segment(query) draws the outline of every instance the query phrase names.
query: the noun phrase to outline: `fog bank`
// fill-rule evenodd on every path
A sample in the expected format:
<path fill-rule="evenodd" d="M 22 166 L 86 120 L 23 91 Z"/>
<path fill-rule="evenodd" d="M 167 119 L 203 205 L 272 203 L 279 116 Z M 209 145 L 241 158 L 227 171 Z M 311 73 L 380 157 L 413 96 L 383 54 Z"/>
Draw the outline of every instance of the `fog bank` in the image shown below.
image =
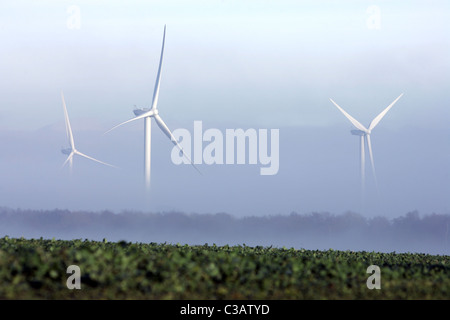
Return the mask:
<path fill-rule="evenodd" d="M 228 245 L 266 246 L 319 250 L 333 249 L 338 250 L 394 252 L 410 252 L 448 255 L 450 251 L 448 235 L 450 218 L 450 214 L 433 214 L 421 215 L 416 211 L 391 219 L 383 217 L 366 218 L 359 214 L 350 212 L 337 215 L 325 212 L 321 213 L 299 214 L 294 212 L 288 215 L 236 217 L 225 213 L 207 214 L 188 214 L 180 212 L 163 212 L 153 213 L 131 212 L 113 213 L 108 211 L 96 212 L 59 210 L 41 211 L 0 208 L 0 236 L 33 238 L 78 239 L 101 240 L 105 238 L 109 241 L 147 242 L 199 245 L 207 244 Z"/>

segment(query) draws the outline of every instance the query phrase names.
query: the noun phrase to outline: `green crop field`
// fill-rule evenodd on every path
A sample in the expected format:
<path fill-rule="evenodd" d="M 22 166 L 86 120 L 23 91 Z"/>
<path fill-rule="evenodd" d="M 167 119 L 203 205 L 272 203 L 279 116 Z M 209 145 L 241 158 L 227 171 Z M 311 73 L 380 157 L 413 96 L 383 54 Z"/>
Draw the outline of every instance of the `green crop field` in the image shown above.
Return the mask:
<path fill-rule="evenodd" d="M 337 251 L 333 250 L 319 251 L 264 247 L 200 245 L 196 246 L 149 243 L 137 243 L 78 240 L 13 239 L 6 237 L 0 239 L 0 299 L 447 299 L 450 295 L 450 257 L 422 254 Z M 380 267 L 380 289 L 369 289 L 366 283 L 371 274 L 366 271 L 371 264 Z M 66 270 L 71 265 L 79 266 L 81 289 L 68 289 L 67 282 L 73 283 L 72 273 Z"/>

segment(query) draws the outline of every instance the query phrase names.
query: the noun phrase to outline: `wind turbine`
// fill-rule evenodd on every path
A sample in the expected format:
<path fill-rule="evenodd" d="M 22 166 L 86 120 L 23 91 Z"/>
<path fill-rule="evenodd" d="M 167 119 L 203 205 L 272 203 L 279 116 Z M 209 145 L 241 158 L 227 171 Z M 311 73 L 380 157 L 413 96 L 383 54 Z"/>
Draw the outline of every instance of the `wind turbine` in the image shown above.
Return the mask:
<path fill-rule="evenodd" d="M 133 110 L 135 117 L 119 124 L 107 131 L 107 133 L 124 124 L 142 119 L 144 119 L 144 165 L 145 183 L 148 190 L 150 187 L 150 179 L 151 157 L 151 118 L 155 119 L 156 123 L 163 132 L 183 154 L 198 172 L 198 170 L 179 144 L 165 123 L 159 115 L 159 111 L 157 107 L 160 86 L 161 74 L 165 41 L 166 27 L 164 25 L 164 30 L 162 44 L 159 66 L 154 89 L 151 108 L 136 108 Z"/>
<path fill-rule="evenodd" d="M 63 164 L 63 168 L 68 162 L 69 164 L 70 172 L 72 172 L 73 164 L 73 159 L 74 155 L 77 155 L 108 166 L 114 167 L 115 166 L 109 164 L 93 158 L 83 153 L 82 153 L 75 148 L 75 145 L 72 131 L 70 122 L 64 97 L 63 92 L 61 92 L 61 95 L 63 104 L 65 120 L 67 136 L 69 140 L 70 146 L 69 148 L 64 148 L 60 151 L 64 154 L 69 155 Z"/>
<path fill-rule="evenodd" d="M 364 190 L 365 180 L 365 144 L 367 144 L 372 170 L 376 186 L 377 186 L 377 181 L 374 163 L 370 136 L 372 131 L 386 114 L 398 100 L 402 97 L 403 93 L 398 97 L 385 109 L 370 122 L 368 129 L 350 115 L 335 102 L 331 99 L 331 101 L 344 115 L 355 127 L 358 130 L 351 130 L 351 133 L 354 135 L 360 136 L 360 151 L 361 153 L 360 158 L 361 180 L 361 184 L 362 190 Z"/>

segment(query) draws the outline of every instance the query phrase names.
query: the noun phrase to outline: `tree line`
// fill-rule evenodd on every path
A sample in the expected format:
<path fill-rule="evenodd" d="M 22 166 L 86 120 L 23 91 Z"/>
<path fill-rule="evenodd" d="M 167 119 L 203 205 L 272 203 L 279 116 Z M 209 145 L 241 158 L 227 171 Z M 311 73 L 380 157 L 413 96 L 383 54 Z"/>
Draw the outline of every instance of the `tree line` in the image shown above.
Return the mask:
<path fill-rule="evenodd" d="M 450 214 L 435 214 L 420 215 L 416 210 L 395 218 L 389 218 L 381 216 L 368 218 L 352 211 L 341 214 L 333 214 L 326 212 L 315 212 L 307 214 L 292 213 L 288 215 L 254 216 L 238 217 L 225 213 L 203 214 L 176 212 L 164 212 L 150 213 L 127 211 L 116 213 L 109 211 L 96 212 L 60 210 L 28 210 L 0 207 L 0 236 L 35 238 L 76 239 L 140 242 L 154 242 L 163 243 L 235 245 L 286 247 L 320 250 L 329 249 L 342 250 L 396 252 L 415 252 L 435 254 L 450 254 L 449 232 Z"/>

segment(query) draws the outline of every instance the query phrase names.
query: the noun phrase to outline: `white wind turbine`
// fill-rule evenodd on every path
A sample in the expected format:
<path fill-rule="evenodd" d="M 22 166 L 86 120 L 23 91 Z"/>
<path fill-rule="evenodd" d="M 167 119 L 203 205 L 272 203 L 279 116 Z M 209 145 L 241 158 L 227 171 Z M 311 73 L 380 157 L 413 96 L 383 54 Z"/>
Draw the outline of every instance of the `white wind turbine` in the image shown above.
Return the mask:
<path fill-rule="evenodd" d="M 165 40 L 166 26 L 164 26 L 163 38 L 159 66 L 156 79 L 153 96 L 151 108 L 137 108 L 133 111 L 136 117 L 121 123 L 112 128 L 105 133 L 109 132 L 120 126 L 133 121 L 144 119 L 144 155 L 145 183 L 148 190 L 150 186 L 151 151 L 151 118 L 155 119 L 156 123 L 164 133 L 182 153 L 194 167 L 198 171 L 192 162 L 164 122 L 159 115 L 159 111 L 157 106 L 159 95 L 160 84 Z"/>
<path fill-rule="evenodd" d="M 360 156 L 361 182 L 361 186 L 364 191 L 365 179 L 365 146 L 366 142 L 369 151 L 369 155 L 371 163 L 372 171 L 374 178 L 376 186 L 377 184 L 377 180 L 376 176 L 374 163 L 371 142 L 370 135 L 372 131 L 381 120 L 397 101 L 402 97 L 403 93 L 398 97 L 385 109 L 377 116 L 370 123 L 368 129 L 350 115 L 344 110 L 335 102 L 331 99 L 331 101 L 358 130 L 351 130 L 351 133 L 354 135 L 360 136 L 360 150 L 361 154 Z"/>
<path fill-rule="evenodd" d="M 64 148 L 60 151 L 64 154 L 69 155 L 63 164 L 63 168 L 68 162 L 69 164 L 70 172 L 72 172 L 73 164 L 73 159 L 74 155 L 78 155 L 99 163 L 109 166 L 114 167 L 114 166 L 104 162 L 98 160 L 86 155 L 86 154 L 82 153 L 75 148 L 74 138 L 73 137 L 73 133 L 71 127 L 63 93 L 62 91 L 61 94 L 63 104 L 65 120 L 67 136 L 69 140 L 70 146 L 69 148 Z"/>

